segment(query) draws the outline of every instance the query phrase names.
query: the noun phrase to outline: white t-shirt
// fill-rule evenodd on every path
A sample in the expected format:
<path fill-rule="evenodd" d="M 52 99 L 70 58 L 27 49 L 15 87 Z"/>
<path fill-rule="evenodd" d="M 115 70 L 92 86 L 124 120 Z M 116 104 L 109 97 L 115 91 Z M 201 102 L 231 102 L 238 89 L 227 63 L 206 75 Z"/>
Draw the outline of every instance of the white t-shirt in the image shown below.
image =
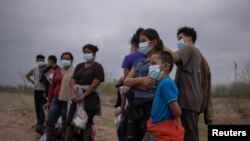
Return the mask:
<path fill-rule="evenodd" d="M 36 68 L 31 69 L 29 73 L 27 74 L 33 76 L 34 78 L 34 89 L 36 90 L 45 91 L 45 87 L 43 83 L 40 82 L 41 75 L 42 75 L 40 70 L 39 67 L 34 67 Z"/>

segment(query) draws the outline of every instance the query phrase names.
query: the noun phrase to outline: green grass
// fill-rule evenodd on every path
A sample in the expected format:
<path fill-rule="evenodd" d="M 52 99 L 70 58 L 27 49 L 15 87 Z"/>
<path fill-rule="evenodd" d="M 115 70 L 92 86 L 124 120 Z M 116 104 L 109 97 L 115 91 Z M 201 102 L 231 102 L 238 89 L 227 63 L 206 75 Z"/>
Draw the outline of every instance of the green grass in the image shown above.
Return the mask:
<path fill-rule="evenodd" d="M 233 97 L 240 98 L 245 98 L 250 99 L 250 83 L 242 82 L 235 83 L 233 83 L 226 85 L 219 85 L 214 87 L 212 91 L 212 96 L 215 97 L 228 97 L 235 98 Z"/>
<path fill-rule="evenodd" d="M 117 82 L 105 82 L 101 84 L 100 87 L 101 91 L 106 94 L 115 94 L 117 92 L 117 88 L 115 87 L 116 83 Z"/>
<path fill-rule="evenodd" d="M 206 125 L 203 123 L 199 123 L 198 127 L 199 125 L 199 136 L 202 137 L 207 138 L 207 131 L 208 133 L 207 129 L 207 125 Z"/>

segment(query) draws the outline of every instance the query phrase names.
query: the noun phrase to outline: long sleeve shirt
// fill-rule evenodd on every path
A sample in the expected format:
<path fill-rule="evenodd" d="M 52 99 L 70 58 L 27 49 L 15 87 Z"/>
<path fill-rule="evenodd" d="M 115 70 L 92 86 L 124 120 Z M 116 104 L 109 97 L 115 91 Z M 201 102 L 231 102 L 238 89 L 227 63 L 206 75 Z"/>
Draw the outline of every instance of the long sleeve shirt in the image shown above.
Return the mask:
<path fill-rule="evenodd" d="M 57 67 L 53 68 L 53 72 L 54 70 L 53 75 L 52 82 L 49 89 L 48 98 L 48 102 L 51 102 L 54 96 L 59 96 L 61 84 L 63 76 L 61 72 L 61 68 L 59 66 L 55 66 Z"/>

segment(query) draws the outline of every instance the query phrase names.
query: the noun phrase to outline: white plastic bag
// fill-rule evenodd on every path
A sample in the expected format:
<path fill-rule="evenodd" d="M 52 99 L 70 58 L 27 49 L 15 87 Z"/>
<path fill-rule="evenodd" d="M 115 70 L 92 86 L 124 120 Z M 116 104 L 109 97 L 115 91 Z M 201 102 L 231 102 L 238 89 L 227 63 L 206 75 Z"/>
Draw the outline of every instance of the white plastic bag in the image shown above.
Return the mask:
<path fill-rule="evenodd" d="M 120 114 L 114 117 L 114 123 L 117 129 L 118 129 L 121 121 L 121 114 Z M 117 107 L 116 110 L 120 110 L 120 107 Z"/>
<path fill-rule="evenodd" d="M 76 127 L 78 127 L 82 129 L 85 129 L 86 127 L 86 125 L 88 118 L 86 111 L 84 109 L 83 104 L 77 104 L 77 108 L 71 124 Z"/>
<path fill-rule="evenodd" d="M 46 141 L 46 134 L 44 134 L 40 137 L 39 141 Z"/>

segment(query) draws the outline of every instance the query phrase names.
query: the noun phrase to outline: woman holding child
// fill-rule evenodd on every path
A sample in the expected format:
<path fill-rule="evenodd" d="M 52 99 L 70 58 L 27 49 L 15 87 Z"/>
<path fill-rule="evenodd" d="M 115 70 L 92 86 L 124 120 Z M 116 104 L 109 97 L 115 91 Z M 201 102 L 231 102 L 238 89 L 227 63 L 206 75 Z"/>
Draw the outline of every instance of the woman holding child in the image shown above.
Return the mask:
<path fill-rule="evenodd" d="M 154 75 L 149 74 L 149 67 L 151 63 L 150 61 L 150 57 L 157 52 L 163 50 L 163 43 L 159 36 L 158 32 L 153 29 L 149 28 L 142 31 L 140 35 L 139 51 L 145 55 L 145 57 L 138 59 L 134 64 L 126 79 L 124 81 L 124 85 L 130 87 L 131 89 L 127 95 L 129 103 L 128 121 L 127 128 L 127 137 L 128 141 L 137 141 L 142 140 L 146 132 L 146 123 L 149 118 L 153 99 L 155 95 L 158 81 L 152 77 Z"/>

